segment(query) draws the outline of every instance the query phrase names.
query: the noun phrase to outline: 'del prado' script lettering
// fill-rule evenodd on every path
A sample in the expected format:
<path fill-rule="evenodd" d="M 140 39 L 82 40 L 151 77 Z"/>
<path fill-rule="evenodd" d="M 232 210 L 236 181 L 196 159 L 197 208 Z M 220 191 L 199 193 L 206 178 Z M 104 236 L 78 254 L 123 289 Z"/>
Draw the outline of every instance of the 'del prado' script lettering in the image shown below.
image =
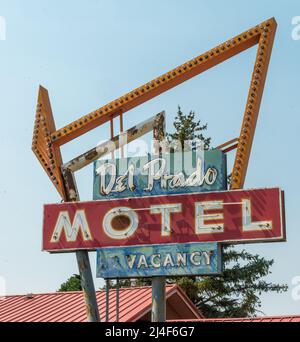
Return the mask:
<path fill-rule="evenodd" d="M 172 189 L 184 187 L 195 187 L 205 185 L 212 185 L 217 181 L 218 171 L 214 168 L 210 167 L 204 172 L 202 165 L 203 162 L 201 158 L 197 158 L 197 163 L 195 171 L 191 175 L 187 176 L 182 172 L 175 174 L 170 174 L 166 172 L 167 164 L 165 159 L 161 158 L 157 158 L 147 163 L 143 166 L 143 170 L 146 174 L 147 180 L 147 186 L 142 190 L 151 192 L 153 189 L 155 181 L 159 182 L 162 189 Z M 133 192 L 137 188 L 134 180 L 135 174 L 135 166 L 131 163 L 123 176 L 117 176 L 117 169 L 115 164 L 111 163 L 106 163 L 96 168 L 96 174 L 100 176 L 99 190 L 102 195 L 107 195 L 113 192 L 120 193 L 128 189 Z"/>

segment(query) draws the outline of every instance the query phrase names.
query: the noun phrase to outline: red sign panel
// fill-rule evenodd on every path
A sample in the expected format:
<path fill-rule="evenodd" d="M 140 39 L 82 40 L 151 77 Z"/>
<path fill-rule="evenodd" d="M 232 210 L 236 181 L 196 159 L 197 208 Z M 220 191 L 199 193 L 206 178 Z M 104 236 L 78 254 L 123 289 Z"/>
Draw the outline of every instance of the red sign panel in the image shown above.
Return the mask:
<path fill-rule="evenodd" d="M 217 192 L 185 194 L 164 196 L 123 199 L 113 199 L 96 201 L 45 205 L 44 210 L 43 237 L 43 249 L 52 252 L 68 251 L 79 249 L 95 249 L 103 247 L 196 242 L 212 242 L 235 243 L 285 241 L 285 227 L 283 191 L 277 188 L 267 189 L 240 190 Z"/>

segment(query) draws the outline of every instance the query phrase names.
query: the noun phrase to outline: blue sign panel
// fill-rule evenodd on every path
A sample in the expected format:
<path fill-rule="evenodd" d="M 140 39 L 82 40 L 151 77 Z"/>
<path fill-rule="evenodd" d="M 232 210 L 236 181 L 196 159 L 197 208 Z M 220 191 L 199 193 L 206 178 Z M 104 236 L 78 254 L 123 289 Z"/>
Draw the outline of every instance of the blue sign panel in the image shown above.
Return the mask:
<path fill-rule="evenodd" d="M 222 190 L 227 190 L 227 181 L 226 156 L 221 150 L 209 150 L 207 151 L 201 151 L 179 152 L 164 154 L 160 156 L 156 155 L 147 155 L 143 157 L 139 157 L 125 158 L 113 160 L 99 160 L 94 163 L 94 175 L 93 200 L 112 198 L 125 198 L 147 196 L 178 194 Z"/>
<path fill-rule="evenodd" d="M 97 250 L 97 277 L 106 279 L 147 277 L 162 276 L 214 275 L 222 273 L 221 248 L 220 244 L 214 243 L 188 243 L 186 244 L 176 244 L 154 245 L 104 248 Z"/>

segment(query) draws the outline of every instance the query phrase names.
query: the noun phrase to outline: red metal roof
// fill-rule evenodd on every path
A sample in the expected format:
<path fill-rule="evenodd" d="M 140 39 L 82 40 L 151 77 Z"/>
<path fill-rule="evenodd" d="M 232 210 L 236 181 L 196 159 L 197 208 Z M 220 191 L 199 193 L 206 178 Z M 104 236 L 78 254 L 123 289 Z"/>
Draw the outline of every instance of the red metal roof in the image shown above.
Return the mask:
<path fill-rule="evenodd" d="M 266 316 L 258 317 L 236 318 L 217 318 L 205 319 L 205 318 L 194 320 L 195 319 L 184 320 L 180 320 L 168 321 L 171 322 L 192 322 L 209 323 L 238 322 L 300 322 L 300 315 L 288 315 L 284 316 Z"/>
<path fill-rule="evenodd" d="M 86 321 L 86 315 L 84 299 L 82 292 L 59 292 L 55 293 L 26 295 L 21 295 L 0 297 L 0 322 L 82 322 Z M 169 320 L 169 322 L 253 322 L 300 322 L 300 315 L 296 316 L 279 316 L 247 318 L 229 318 L 205 319 L 198 311 L 194 305 L 181 288 L 176 285 L 167 285 L 166 290 L 167 306 L 176 306 L 178 310 L 181 314 L 181 318 Z M 121 322 L 128 322 L 136 321 L 149 315 L 151 309 L 152 297 L 151 287 L 120 288 L 120 298 L 119 317 Z M 109 311 L 110 321 L 116 321 L 116 291 L 111 289 Z M 101 321 L 105 321 L 105 291 L 97 291 L 97 299 L 100 311 Z"/>
<path fill-rule="evenodd" d="M 0 298 L 0 322 L 82 322 L 86 321 L 86 315 L 84 299 L 82 292 L 58 292 L 56 293 L 8 296 Z M 119 321 L 124 322 L 135 321 L 150 313 L 152 300 L 152 292 L 151 287 L 133 287 L 131 288 L 120 288 Z M 189 317 L 196 319 L 202 317 L 192 302 L 180 288 L 176 285 L 168 285 L 166 288 L 166 295 L 167 301 L 174 301 L 174 295 L 176 298 L 176 304 L 180 301 Z M 116 321 L 116 290 L 110 290 L 110 302 L 109 309 L 110 321 Z M 97 299 L 100 312 L 101 321 L 105 321 L 105 291 L 97 291 Z"/>

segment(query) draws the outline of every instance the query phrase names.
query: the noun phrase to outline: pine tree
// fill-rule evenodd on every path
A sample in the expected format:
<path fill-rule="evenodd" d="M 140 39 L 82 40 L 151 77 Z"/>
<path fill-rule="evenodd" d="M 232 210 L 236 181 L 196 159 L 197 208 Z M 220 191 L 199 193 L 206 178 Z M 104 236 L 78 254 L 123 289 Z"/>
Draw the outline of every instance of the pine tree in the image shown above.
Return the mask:
<path fill-rule="evenodd" d="M 240 250 L 233 246 L 228 245 L 223 247 L 224 273 L 220 276 L 188 277 L 180 277 L 167 279 L 167 283 L 176 283 L 181 286 L 205 317 L 249 317 L 254 316 L 260 311 L 261 303 L 259 296 L 263 293 L 268 293 L 273 292 L 278 293 L 287 291 L 287 285 L 282 285 L 268 282 L 263 278 L 272 273 L 270 269 L 274 263 L 274 260 L 268 260 L 258 255 L 254 255 L 244 250 Z M 205 149 L 210 149 L 211 138 L 204 137 L 201 131 L 207 130 L 207 125 L 201 125 L 201 121 L 195 121 L 195 112 L 191 112 L 188 116 L 182 112 L 179 106 L 178 111 L 174 124 L 175 132 L 167 135 L 169 142 L 176 140 L 180 141 L 181 147 L 184 148 L 186 140 L 194 141 L 196 138 L 204 142 Z M 136 279 L 135 286 L 151 285 L 151 279 Z M 120 282 L 120 286 L 127 286 L 131 283 L 127 280 Z M 111 287 L 116 287 L 113 283 Z"/>
<path fill-rule="evenodd" d="M 169 143 L 174 142 L 179 142 L 181 150 L 192 149 L 196 148 L 199 143 L 202 143 L 203 147 L 207 150 L 210 146 L 211 138 L 205 138 L 201 132 L 207 130 L 207 124 L 201 126 L 201 120 L 195 121 L 195 112 L 191 110 L 187 116 L 181 110 L 180 106 L 178 106 L 178 110 L 177 115 L 173 124 L 176 132 L 167 134 L 168 141 Z"/>
<path fill-rule="evenodd" d="M 271 273 L 270 269 L 275 260 L 267 260 L 257 255 L 252 255 L 244 250 L 239 251 L 233 246 L 225 246 L 223 250 L 224 271 L 222 276 L 210 277 L 186 277 L 169 279 L 168 282 L 176 282 L 181 286 L 204 315 L 206 317 L 240 317 L 255 316 L 261 306 L 261 302 L 259 297 L 262 293 L 287 291 L 287 285 L 281 285 L 266 282 L 263 278 Z M 211 138 L 206 137 L 200 132 L 207 130 L 207 124 L 201 125 L 201 120 L 195 121 L 195 112 L 191 111 L 188 116 L 182 112 L 180 107 L 178 107 L 178 112 L 174 122 L 175 133 L 168 134 L 169 141 L 175 139 L 180 141 L 183 149 L 185 141 L 198 139 L 203 141 L 205 149 L 210 149 Z"/>
<path fill-rule="evenodd" d="M 190 278 L 186 277 L 168 280 L 170 282 L 175 282 L 182 287 L 204 316 L 208 318 L 223 317 L 255 317 L 260 310 L 261 306 L 261 301 L 259 297 L 262 293 L 276 292 L 277 293 L 287 291 L 287 285 L 281 285 L 268 282 L 263 278 L 272 273 L 269 268 L 274 264 L 274 260 L 268 260 L 258 255 L 253 255 L 243 250 L 239 251 L 233 246 L 224 246 L 223 251 L 224 272 L 222 276 L 210 277 L 196 277 Z"/>
<path fill-rule="evenodd" d="M 287 286 L 265 282 L 262 278 L 271 273 L 270 269 L 275 260 L 267 260 L 257 255 L 252 255 L 244 250 L 239 251 L 233 246 L 225 246 L 223 250 L 224 271 L 222 276 L 210 277 L 186 277 L 169 279 L 168 282 L 176 282 L 181 286 L 204 315 L 206 317 L 238 317 L 255 316 L 261 305 L 259 297 L 262 293 L 275 292 L 282 292 L 287 290 Z M 204 137 L 200 132 L 207 129 L 207 125 L 201 125 L 201 120 L 195 121 L 195 112 L 191 111 L 189 115 L 185 115 L 178 106 L 178 112 L 174 122 L 175 133 L 168 134 L 169 140 L 175 139 L 180 141 L 183 149 L 184 141 L 198 139 L 203 141 L 205 149 L 210 149 L 211 138 Z"/>

